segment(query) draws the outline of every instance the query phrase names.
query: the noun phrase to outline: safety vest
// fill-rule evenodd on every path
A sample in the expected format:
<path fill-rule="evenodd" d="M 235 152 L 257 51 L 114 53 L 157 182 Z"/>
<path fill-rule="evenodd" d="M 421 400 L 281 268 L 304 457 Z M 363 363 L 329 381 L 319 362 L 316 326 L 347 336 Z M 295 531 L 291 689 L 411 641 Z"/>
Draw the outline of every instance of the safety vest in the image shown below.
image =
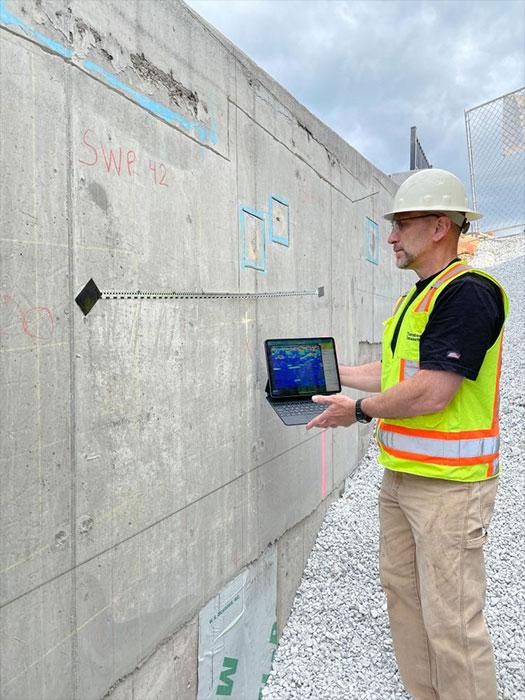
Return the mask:
<path fill-rule="evenodd" d="M 497 340 L 488 350 L 476 380 L 464 379 L 458 391 L 442 412 L 401 419 L 379 419 L 376 433 L 380 451 L 379 460 L 387 469 L 424 476 L 466 482 L 479 481 L 495 477 L 499 472 L 499 384 L 503 330 Z M 408 295 L 399 300 L 391 318 L 384 322 L 385 327 L 382 344 L 382 367 L 381 390 L 385 390 L 414 375 L 419 369 L 420 338 L 427 324 L 437 299 L 451 281 L 468 272 L 474 272 L 493 281 L 501 290 L 506 318 L 508 310 L 508 297 L 499 282 L 483 271 L 470 268 L 461 262 L 453 262 L 413 299 Z M 391 349 L 391 343 L 397 323 L 407 304 L 409 304 L 400 328 L 394 354 Z"/>

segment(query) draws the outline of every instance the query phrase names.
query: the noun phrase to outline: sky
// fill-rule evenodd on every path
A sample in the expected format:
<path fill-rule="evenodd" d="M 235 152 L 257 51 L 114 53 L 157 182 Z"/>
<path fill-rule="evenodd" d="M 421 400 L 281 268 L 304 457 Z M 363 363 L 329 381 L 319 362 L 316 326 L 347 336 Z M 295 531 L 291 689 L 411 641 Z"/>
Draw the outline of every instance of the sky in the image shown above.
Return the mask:
<path fill-rule="evenodd" d="M 291 93 L 294 97 L 386 174 L 409 170 L 410 126 L 416 126 L 419 139 L 431 165 L 453 171 L 462 179 L 470 193 L 464 110 L 525 86 L 525 0 L 365 0 L 185 0 L 193 9 L 221 32 Z"/>

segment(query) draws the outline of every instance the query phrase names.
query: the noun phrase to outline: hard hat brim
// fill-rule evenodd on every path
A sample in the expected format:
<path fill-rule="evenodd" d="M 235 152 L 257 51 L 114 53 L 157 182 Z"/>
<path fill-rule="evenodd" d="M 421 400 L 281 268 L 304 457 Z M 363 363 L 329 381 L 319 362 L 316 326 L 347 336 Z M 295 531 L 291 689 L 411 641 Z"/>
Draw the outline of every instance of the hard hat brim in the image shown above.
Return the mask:
<path fill-rule="evenodd" d="M 433 212 L 446 214 L 448 212 L 446 211 L 462 213 L 468 221 L 473 221 L 481 219 L 483 215 L 473 210 L 467 209 L 460 212 L 456 209 L 448 209 L 443 207 L 438 210 L 434 208 L 430 209 L 418 208 L 417 209 L 411 208 L 400 208 L 390 212 L 385 213 L 382 217 L 388 221 L 392 221 L 395 214 L 423 211 L 429 213 Z"/>

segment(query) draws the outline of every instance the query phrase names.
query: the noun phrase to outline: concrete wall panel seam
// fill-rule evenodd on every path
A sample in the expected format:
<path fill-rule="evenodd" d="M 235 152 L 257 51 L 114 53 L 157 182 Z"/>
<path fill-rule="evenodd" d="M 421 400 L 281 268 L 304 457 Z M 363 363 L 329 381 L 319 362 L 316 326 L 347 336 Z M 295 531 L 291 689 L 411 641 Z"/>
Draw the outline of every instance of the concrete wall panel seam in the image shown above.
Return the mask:
<path fill-rule="evenodd" d="M 77 447 L 76 442 L 77 432 L 76 415 L 75 318 L 73 311 L 73 303 L 69 309 L 69 352 L 70 358 L 69 369 L 70 433 L 71 437 L 70 446 L 71 474 L 71 509 L 70 513 L 71 533 L 71 628 L 75 632 L 78 627 L 76 594 L 77 540 L 76 526 L 77 518 L 76 502 L 77 480 Z M 66 98 L 66 142 L 68 147 L 67 156 L 68 165 L 67 170 L 66 190 L 67 210 L 67 224 L 69 248 L 68 257 L 68 277 L 70 297 L 73 293 L 75 276 L 74 259 L 74 252 L 75 246 L 73 224 L 73 185 L 72 180 L 73 168 L 71 111 L 72 107 L 72 87 L 69 72 L 69 67 L 64 65 L 64 79 Z M 73 633 L 72 637 L 71 650 L 72 688 L 76 699 L 78 684 L 78 644 L 77 635 Z"/>
<path fill-rule="evenodd" d="M 337 187 L 327 178 L 320 173 L 316 168 L 297 152 L 293 150 L 286 144 L 269 131 L 265 126 L 257 122 L 256 119 L 237 104 L 230 100 L 234 106 L 267 134 L 275 141 L 285 148 L 289 153 L 302 162 L 308 167 L 324 182 L 352 203 L 359 202 L 372 197 L 378 194 L 378 191 L 368 193 L 357 199 L 353 199 L 346 193 Z"/>
<path fill-rule="evenodd" d="M 209 491 L 201 497 L 149 524 L 140 530 L 104 549 L 98 551 L 90 557 L 75 562 L 71 567 L 58 573 L 53 577 L 43 581 L 35 587 L 26 590 L 21 594 L 0 604 L 1 610 L 57 580 L 94 561 L 98 558 L 118 548 L 137 537 L 197 504 L 218 493 L 230 485 L 243 480 L 263 467 L 268 465 L 289 453 L 318 438 L 318 435 L 312 435 L 301 442 L 255 466 L 238 476 L 214 489 Z M 74 482 L 76 491 L 76 473 L 72 468 L 72 478 Z M 72 493 L 72 502 L 76 501 L 73 493 Z M 337 490 L 337 485 L 332 491 Z M 253 560 L 246 563 L 253 563 Z M 304 517 L 309 517 L 310 513 Z"/>

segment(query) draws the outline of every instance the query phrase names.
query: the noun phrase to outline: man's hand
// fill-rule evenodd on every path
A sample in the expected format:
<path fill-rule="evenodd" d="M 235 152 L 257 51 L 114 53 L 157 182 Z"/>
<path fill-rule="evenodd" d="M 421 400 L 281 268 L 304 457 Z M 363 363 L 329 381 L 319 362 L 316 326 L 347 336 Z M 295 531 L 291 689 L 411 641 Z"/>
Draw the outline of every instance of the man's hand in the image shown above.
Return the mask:
<path fill-rule="evenodd" d="M 327 409 L 321 414 L 307 424 L 306 429 L 309 430 L 314 427 L 325 428 L 348 427 L 356 422 L 355 411 L 355 401 L 341 393 L 336 395 L 326 396 L 318 395 L 311 397 L 314 402 L 327 405 Z"/>

